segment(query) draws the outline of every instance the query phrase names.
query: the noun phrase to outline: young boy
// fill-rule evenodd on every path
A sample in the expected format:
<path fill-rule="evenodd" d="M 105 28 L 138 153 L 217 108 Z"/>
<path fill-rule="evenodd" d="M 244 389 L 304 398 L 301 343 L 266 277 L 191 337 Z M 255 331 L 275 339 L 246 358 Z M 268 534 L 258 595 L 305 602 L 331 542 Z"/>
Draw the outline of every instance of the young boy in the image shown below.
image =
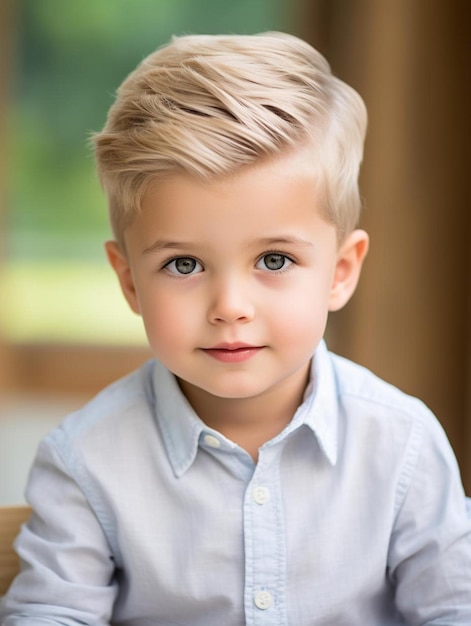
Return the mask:
<path fill-rule="evenodd" d="M 177 38 L 144 60 L 121 86 L 104 130 L 95 137 L 98 168 L 108 199 L 115 240 L 106 244 L 108 257 L 131 309 L 142 316 L 155 360 L 108 388 L 42 441 L 26 492 L 34 512 L 16 542 L 24 566 L 1 607 L 2 625 L 91 624 L 186 626 L 303 625 L 342 626 L 471 625 L 471 528 L 456 462 L 438 422 L 418 400 L 406 396 L 358 366 L 328 352 L 322 339 L 329 311 L 340 309 L 354 292 L 369 242 L 365 232 L 356 228 L 360 207 L 357 181 L 366 124 L 365 107 L 357 93 L 333 76 L 323 56 L 294 36 L 272 33 L 253 36 L 197 36 Z"/>

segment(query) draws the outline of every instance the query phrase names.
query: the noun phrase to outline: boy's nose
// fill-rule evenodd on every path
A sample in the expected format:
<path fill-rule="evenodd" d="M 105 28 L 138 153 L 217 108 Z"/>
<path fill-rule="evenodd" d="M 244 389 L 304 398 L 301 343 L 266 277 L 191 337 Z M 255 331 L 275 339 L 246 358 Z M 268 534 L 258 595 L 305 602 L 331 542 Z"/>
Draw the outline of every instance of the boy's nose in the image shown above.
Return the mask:
<path fill-rule="evenodd" d="M 231 323 L 237 322 L 242 323 L 247 323 L 253 319 L 255 312 L 254 305 L 250 296 L 248 286 L 241 281 L 232 280 L 226 281 L 215 284 L 208 312 L 208 318 L 210 322 L 214 324 Z"/>

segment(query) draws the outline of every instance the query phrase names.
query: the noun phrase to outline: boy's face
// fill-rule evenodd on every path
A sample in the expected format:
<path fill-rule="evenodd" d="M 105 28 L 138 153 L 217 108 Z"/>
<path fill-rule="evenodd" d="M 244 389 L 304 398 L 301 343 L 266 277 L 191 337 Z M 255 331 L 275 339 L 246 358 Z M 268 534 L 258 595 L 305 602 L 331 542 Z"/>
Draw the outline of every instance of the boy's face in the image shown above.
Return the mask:
<path fill-rule="evenodd" d="M 310 170 L 307 153 L 300 152 L 246 170 L 216 182 L 205 183 L 185 175 L 176 175 L 148 190 L 144 198 L 142 211 L 125 233 L 126 255 L 122 254 L 113 242 L 107 244 L 108 257 L 119 277 L 125 295 L 132 309 L 142 315 L 153 354 L 178 377 L 184 390 L 196 387 L 199 391 L 223 398 L 249 398 L 269 393 L 285 385 L 304 386 L 310 360 L 325 330 L 328 312 L 342 307 L 354 291 L 367 245 L 367 235 L 362 231 L 354 231 L 339 245 L 335 226 L 322 217 L 314 176 Z"/>

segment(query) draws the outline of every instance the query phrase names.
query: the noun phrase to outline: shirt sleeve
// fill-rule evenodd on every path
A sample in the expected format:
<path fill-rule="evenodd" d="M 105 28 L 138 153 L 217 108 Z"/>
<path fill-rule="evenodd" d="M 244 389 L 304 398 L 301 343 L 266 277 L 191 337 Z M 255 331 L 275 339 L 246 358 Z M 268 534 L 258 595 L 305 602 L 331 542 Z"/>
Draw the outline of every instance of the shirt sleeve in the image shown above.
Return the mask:
<path fill-rule="evenodd" d="M 396 588 L 396 605 L 409 625 L 462 626 L 471 624 L 471 520 L 467 512 L 467 505 L 456 460 L 444 432 L 435 417 L 426 413 L 424 421 L 419 420 L 411 439 L 400 488 L 401 493 L 394 528 L 391 539 L 389 559 L 390 573 Z"/>
<path fill-rule="evenodd" d="M 22 562 L 22 571 L 13 582 L 7 594 L 0 604 L 0 623 L 4 626 L 12 626 L 93 624 L 99 626 L 109 624 L 117 591 L 113 556 L 103 531 L 84 494 L 68 472 L 58 452 L 45 440 L 40 446 L 31 473 L 27 490 L 27 499 L 33 509 L 32 517 L 23 527 L 14 544 Z"/>

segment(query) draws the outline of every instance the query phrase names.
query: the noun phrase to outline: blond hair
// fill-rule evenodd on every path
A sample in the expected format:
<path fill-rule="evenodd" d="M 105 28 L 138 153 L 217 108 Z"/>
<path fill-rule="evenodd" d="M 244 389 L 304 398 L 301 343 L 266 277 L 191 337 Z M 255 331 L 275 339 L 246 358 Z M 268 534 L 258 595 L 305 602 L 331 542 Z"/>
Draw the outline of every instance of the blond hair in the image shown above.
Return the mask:
<path fill-rule="evenodd" d="M 340 234 L 350 232 L 358 222 L 361 206 L 358 181 L 367 118 L 364 104 L 357 92 L 333 75 L 325 58 L 307 43 L 292 35 L 271 32 L 255 35 L 197 35 L 178 37 L 145 58 L 120 86 L 103 130 L 93 137 L 99 176 L 108 197 L 111 225 L 118 241 L 139 210 L 142 198 L 150 181 L 182 172 L 207 180 L 233 173 L 243 167 L 310 143 L 314 146 L 313 163 L 323 191 L 326 215 L 335 223 Z"/>

